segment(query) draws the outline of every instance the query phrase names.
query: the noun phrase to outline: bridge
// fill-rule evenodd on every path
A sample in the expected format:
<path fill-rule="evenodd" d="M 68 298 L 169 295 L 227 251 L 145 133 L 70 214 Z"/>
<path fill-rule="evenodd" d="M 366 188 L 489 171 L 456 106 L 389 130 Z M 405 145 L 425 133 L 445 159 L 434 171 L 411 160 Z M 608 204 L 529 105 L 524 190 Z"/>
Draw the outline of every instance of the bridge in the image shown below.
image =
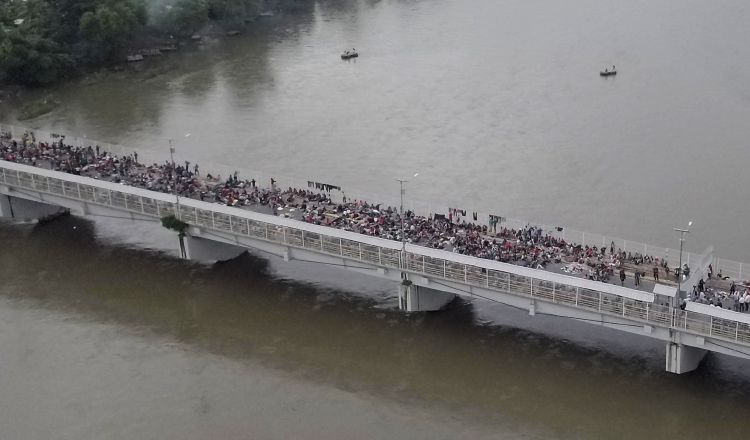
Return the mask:
<path fill-rule="evenodd" d="M 531 315 L 544 314 L 577 320 L 664 341 L 666 347 L 665 366 L 667 371 L 678 374 L 695 370 L 708 351 L 750 359 L 750 315 L 689 302 L 685 310 L 657 302 L 660 293 L 674 296 L 676 290 L 659 284 L 653 293 L 543 270 L 524 267 L 355 233 L 280 217 L 99 180 L 0 160 L 0 218 L 38 219 L 57 214 L 62 208 L 78 216 L 98 215 L 155 221 L 172 214 L 189 225 L 186 236 L 178 242 L 184 258 L 205 262 L 212 262 L 231 259 L 250 249 L 260 250 L 288 261 L 295 259 L 338 266 L 347 270 L 397 282 L 400 308 L 409 312 L 439 310 L 457 296 L 489 300 L 525 310 Z M 692 275 L 697 276 L 713 257 L 707 251 Z"/>

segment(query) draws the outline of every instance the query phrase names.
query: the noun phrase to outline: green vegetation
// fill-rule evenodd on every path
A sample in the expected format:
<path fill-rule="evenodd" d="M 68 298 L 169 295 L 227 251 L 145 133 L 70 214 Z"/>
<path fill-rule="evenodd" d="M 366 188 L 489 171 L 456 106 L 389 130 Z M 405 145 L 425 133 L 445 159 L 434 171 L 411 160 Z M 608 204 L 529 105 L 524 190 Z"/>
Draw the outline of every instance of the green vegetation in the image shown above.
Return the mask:
<path fill-rule="evenodd" d="M 50 112 L 56 108 L 61 103 L 49 98 L 45 98 L 43 99 L 30 101 L 25 103 L 19 110 L 18 119 L 23 120 L 32 119 Z"/>
<path fill-rule="evenodd" d="M 161 218 L 161 222 L 163 227 L 173 230 L 178 232 L 180 236 L 184 236 L 189 224 L 177 218 L 173 215 L 168 215 Z"/>
<path fill-rule="evenodd" d="M 244 23 L 257 16 L 260 11 L 279 6 L 279 0 L 0 0 L 0 82 L 33 86 L 49 84 L 78 73 L 85 68 L 123 60 L 129 46 L 145 35 L 157 35 L 162 39 L 172 36 L 190 36 L 211 22 L 219 22 L 229 25 Z M 285 0 L 292 3 L 303 2 L 307 0 Z"/>

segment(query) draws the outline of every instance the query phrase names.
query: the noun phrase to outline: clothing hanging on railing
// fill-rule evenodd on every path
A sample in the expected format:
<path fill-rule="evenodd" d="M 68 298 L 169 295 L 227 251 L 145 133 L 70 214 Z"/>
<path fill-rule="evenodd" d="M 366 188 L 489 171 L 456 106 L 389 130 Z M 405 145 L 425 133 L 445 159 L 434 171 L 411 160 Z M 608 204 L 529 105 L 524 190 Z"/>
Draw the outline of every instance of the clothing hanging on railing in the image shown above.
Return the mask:
<path fill-rule="evenodd" d="M 338 186 L 317 182 L 311 181 L 307 181 L 308 187 L 329 192 L 332 190 L 337 190 L 341 191 L 341 188 Z"/>

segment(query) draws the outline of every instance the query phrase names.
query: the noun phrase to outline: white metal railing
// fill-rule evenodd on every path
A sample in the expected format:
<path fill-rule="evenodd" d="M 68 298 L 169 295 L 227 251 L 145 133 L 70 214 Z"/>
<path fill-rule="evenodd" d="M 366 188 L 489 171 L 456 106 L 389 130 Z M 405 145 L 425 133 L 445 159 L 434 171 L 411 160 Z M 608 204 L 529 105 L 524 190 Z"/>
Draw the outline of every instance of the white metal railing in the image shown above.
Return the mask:
<path fill-rule="evenodd" d="M 400 243 L 392 241 L 235 208 L 189 199 L 181 199 L 178 210 L 175 196 L 171 195 L 8 162 L 0 161 L 0 183 L 19 192 L 27 190 L 110 207 L 156 218 L 172 214 L 191 224 L 214 231 L 239 235 L 359 261 L 377 266 L 402 270 L 467 285 L 564 305 L 579 309 L 599 312 L 641 322 L 750 345 L 750 324 L 733 320 L 657 305 L 652 302 L 601 291 L 618 287 L 534 269 L 525 268 L 412 245 L 402 255 Z M 585 282 L 600 285 L 602 290 L 583 287 Z"/>

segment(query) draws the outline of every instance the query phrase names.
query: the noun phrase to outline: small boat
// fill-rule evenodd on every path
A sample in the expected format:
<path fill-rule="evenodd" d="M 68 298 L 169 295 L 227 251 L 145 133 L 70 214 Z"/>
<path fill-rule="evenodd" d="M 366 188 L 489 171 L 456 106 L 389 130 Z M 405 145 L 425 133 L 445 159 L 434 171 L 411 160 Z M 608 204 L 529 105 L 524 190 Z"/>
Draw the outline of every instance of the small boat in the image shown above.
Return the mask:
<path fill-rule="evenodd" d="M 600 71 L 600 76 L 605 77 L 609 76 L 613 76 L 617 74 L 617 72 L 614 65 L 613 68 L 611 70 L 607 68 L 602 71 Z"/>
<path fill-rule="evenodd" d="M 144 49 L 138 52 L 141 55 L 145 57 L 150 56 L 161 56 L 162 54 L 159 48 L 152 48 L 150 49 Z"/>
<path fill-rule="evenodd" d="M 358 57 L 358 53 L 355 51 L 349 51 L 347 50 L 341 54 L 341 58 L 345 60 Z"/>
<path fill-rule="evenodd" d="M 129 62 L 136 62 L 143 61 L 144 59 L 143 55 L 139 54 L 134 54 L 136 55 L 129 55 L 126 57 L 126 61 Z"/>

